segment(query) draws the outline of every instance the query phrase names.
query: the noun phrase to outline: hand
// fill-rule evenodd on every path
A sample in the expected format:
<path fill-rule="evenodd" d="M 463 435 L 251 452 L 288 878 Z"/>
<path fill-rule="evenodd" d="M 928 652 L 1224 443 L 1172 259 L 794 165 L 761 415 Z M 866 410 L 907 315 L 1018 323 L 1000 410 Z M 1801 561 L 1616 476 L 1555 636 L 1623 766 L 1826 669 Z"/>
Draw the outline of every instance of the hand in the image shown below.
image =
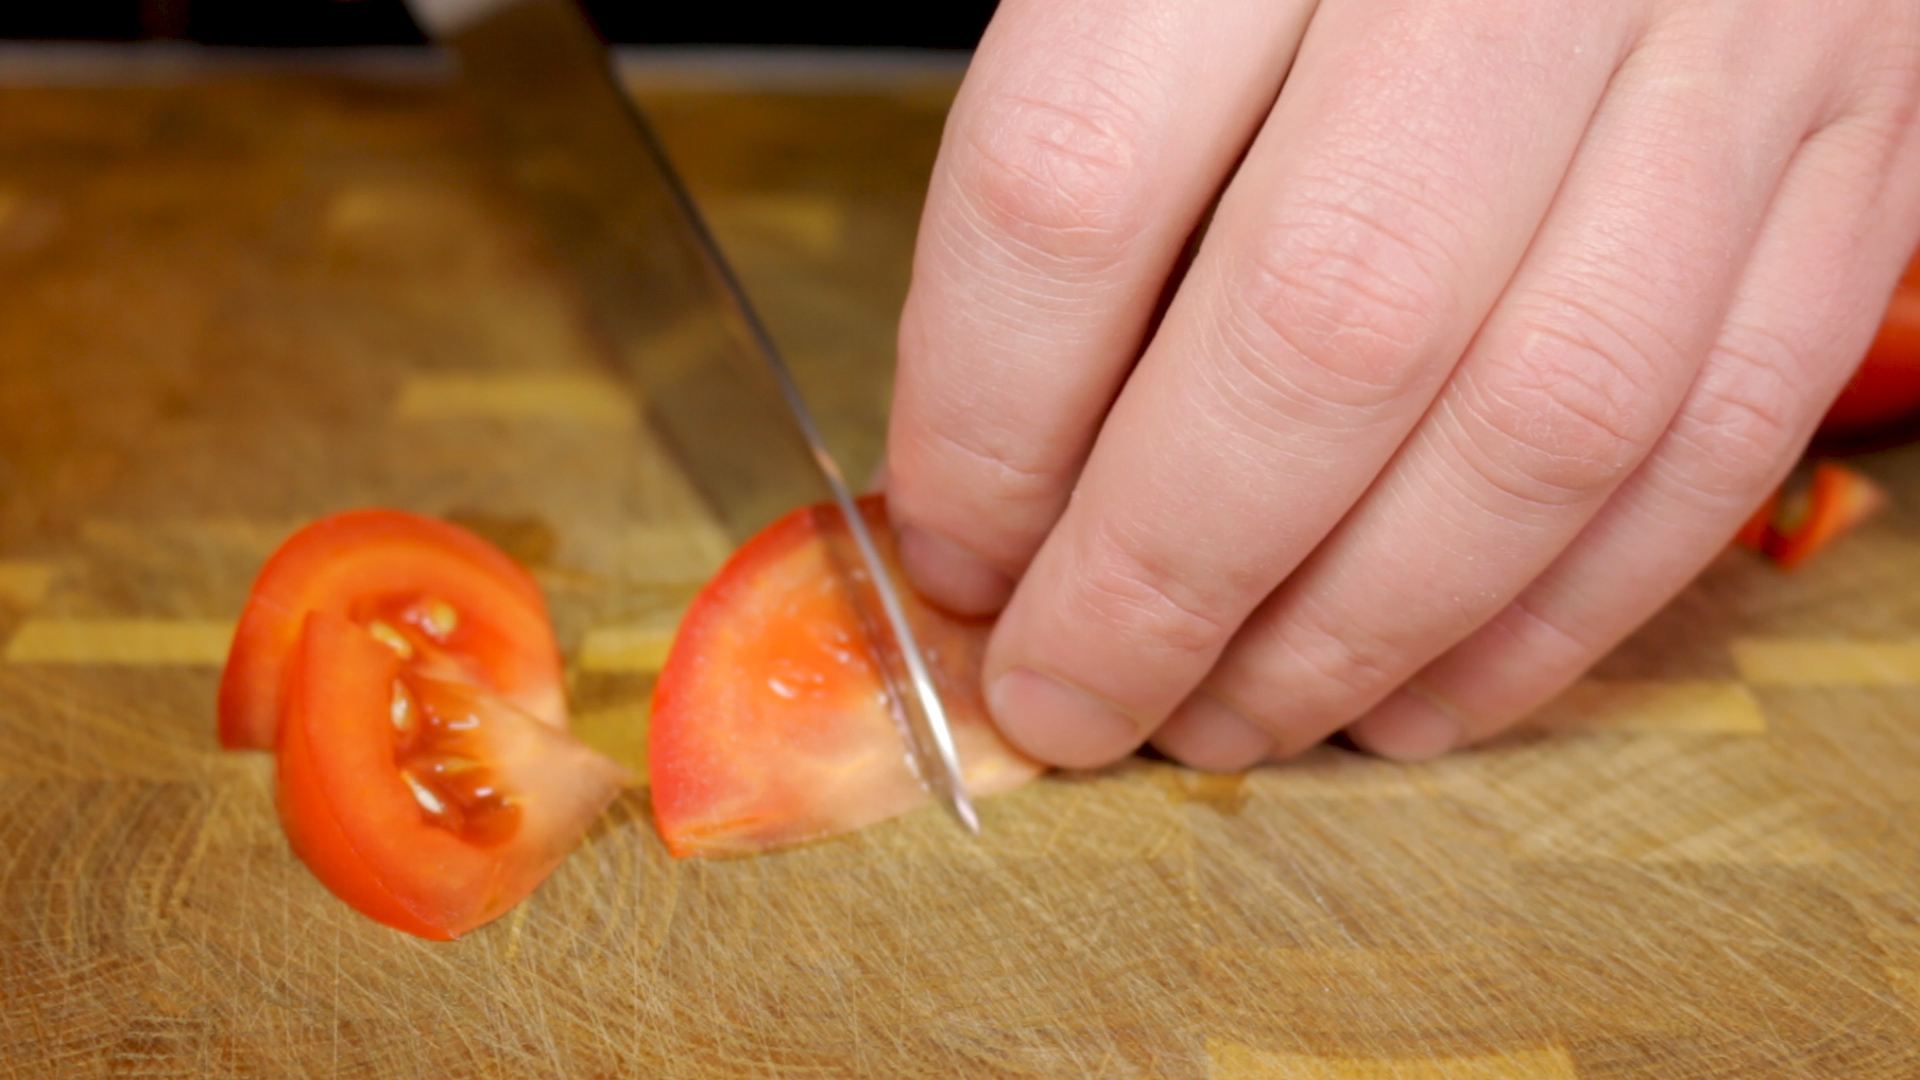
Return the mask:
<path fill-rule="evenodd" d="M 1115 760 L 1146 740 L 1199 767 L 1229 769 L 1296 753 L 1345 728 L 1359 745 L 1395 759 L 1427 758 L 1503 730 L 1563 688 L 1695 576 L 1783 475 L 1859 358 L 1920 228 L 1920 5 L 1907 0 L 1136 0 L 1004 0 L 953 108 L 927 204 L 902 325 L 887 485 L 911 577 L 928 597 L 964 613 L 1004 609 L 987 657 L 988 698 L 1007 736 L 1043 761 L 1084 768 Z M 1217 197 L 1209 227 L 1183 276 L 1183 254 Z"/>

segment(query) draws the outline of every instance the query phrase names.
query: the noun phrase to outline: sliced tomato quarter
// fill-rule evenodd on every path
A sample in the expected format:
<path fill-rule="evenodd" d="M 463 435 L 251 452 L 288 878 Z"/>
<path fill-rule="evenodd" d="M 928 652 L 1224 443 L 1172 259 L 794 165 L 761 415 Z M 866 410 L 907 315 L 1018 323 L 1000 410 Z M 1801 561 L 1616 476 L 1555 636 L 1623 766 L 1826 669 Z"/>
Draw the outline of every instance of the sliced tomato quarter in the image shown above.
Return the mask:
<path fill-rule="evenodd" d="M 285 715 L 277 730 L 277 802 L 290 845 L 328 889 L 370 918 L 420 937 L 454 938 L 505 913 L 544 880 L 628 779 L 626 772 L 553 725 L 470 683 L 437 679 L 406 663 L 389 644 L 341 614 L 319 609 L 304 618 L 296 651 L 289 657 Z"/>
<path fill-rule="evenodd" d="M 834 571 L 823 533 L 833 508 L 812 506 L 783 517 L 741 547 L 696 599 L 685 617 L 655 687 L 649 742 L 649 769 L 657 827 L 673 855 L 694 856 L 745 854 L 844 833 L 908 812 L 930 801 L 910 767 L 903 734 L 890 709 L 882 674 L 869 654 L 851 595 Z M 990 723 L 978 683 L 989 623 L 955 618 L 909 595 L 902 598 L 948 710 L 969 790 L 981 796 L 1011 790 L 1039 774 L 1042 768 L 1007 745 Z M 862 509 L 898 580 L 902 581 L 881 499 L 863 499 Z"/>
<path fill-rule="evenodd" d="M 230 749 L 273 747 L 289 660 L 294 655 L 306 615 L 315 610 L 343 617 L 373 634 L 422 674 L 488 689 L 545 723 L 564 729 L 566 716 L 561 662 L 539 587 L 525 570 L 480 538 L 450 523 L 400 511 L 377 509 L 343 513 L 316 521 L 289 538 L 271 557 L 256 580 L 236 630 L 219 691 L 219 738 Z"/>

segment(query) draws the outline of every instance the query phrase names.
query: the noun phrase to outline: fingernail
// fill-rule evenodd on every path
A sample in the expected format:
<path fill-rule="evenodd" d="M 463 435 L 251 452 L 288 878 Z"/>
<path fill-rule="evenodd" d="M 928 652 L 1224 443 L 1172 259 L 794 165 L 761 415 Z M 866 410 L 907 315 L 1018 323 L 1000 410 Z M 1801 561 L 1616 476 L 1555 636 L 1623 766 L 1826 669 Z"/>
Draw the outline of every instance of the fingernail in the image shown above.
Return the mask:
<path fill-rule="evenodd" d="M 1455 748 L 1462 739 L 1462 726 L 1456 718 L 1434 704 L 1402 689 L 1396 692 L 1348 729 L 1355 742 L 1370 752 L 1390 759 L 1408 762 L 1423 761 L 1441 756 Z"/>
<path fill-rule="evenodd" d="M 916 589 L 933 602 L 961 615 L 985 615 L 997 612 L 1005 605 L 1015 586 L 1012 578 L 958 545 L 936 534 L 911 526 L 898 529 L 899 550 L 903 564 Z"/>
<path fill-rule="evenodd" d="M 1042 761 L 1065 768 L 1092 768 L 1110 763 L 1137 749 L 1143 733 L 1139 725 L 1116 709 L 1085 692 L 1031 669 L 1017 668 L 995 679 L 988 692 L 988 703 L 995 720 L 1003 734 L 1025 752 Z"/>

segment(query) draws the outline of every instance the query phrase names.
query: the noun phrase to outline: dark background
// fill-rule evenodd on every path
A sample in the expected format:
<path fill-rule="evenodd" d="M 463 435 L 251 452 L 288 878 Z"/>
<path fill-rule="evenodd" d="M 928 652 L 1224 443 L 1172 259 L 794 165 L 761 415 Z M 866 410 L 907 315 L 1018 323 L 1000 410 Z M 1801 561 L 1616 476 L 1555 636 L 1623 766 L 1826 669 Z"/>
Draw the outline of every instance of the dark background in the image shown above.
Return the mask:
<path fill-rule="evenodd" d="M 220 45 L 313 46 L 420 43 L 423 39 L 400 0 L 63 0 L 29 2 L 0 3 L 0 38 L 107 40 L 182 39 Z M 882 46 L 963 49 L 974 46 L 997 0 L 948 0 L 854 5 L 763 0 L 586 0 L 586 6 L 607 39 L 618 43 L 744 45 Z"/>

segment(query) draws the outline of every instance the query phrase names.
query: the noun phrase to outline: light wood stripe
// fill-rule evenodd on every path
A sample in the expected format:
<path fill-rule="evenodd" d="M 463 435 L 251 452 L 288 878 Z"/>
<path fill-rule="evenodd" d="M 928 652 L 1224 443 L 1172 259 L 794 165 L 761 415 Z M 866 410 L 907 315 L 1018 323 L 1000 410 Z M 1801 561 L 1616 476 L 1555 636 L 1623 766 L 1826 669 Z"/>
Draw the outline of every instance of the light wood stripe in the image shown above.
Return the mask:
<path fill-rule="evenodd" d="M 634 775 L 633 786 L 641 786 L 647 782 L 647 744 L 650 715 L 650 702 L 644 698 L 576 713 L 571 717 L 570 728 L 574 737 L 630 770 Z"/>
<path fill-rule="evenodd" d="M 1750 689 L 1740 682 L 1702 680 L 1582 680 L 1532 717 L 1531 726 L 1557 731 L 1611 731 L 1659 733 L 1763 734 L 1767 728 L 1766 718 Z"/>
<path fill-rule="evenodd" d="M 1559 1048 L 1521 1051 L 1502 1055 L 1421 1059 L 1353 1059 L 1264 1052 L 1238 1044 L 1209 1041 L 1210 1080 L 1575 1080 L 1577 1073 L 1569 1055 Z"/>
<path fill-rule="evenodd" d="M 395 418 L 405 421 L 457 419 L 536 419 L 607 428 L 629 428 L 635 424 L 635 403 L 629 392 L 609 379 L 579 374 L 509 374 L 467 373 L 414 376 L 403 382 L 395 407 Z"/>
<path fill-rule="evenodd" d="M 1901 686 L 1920 685 L 1920 641 L 1842 641 L 1826 639 L 1749 638 L 1733 640 L 1729 647 L 1743 679 L 1760 686 Z"/>
<path fill-rule="evenodd" d="M 735 249 L 741 247 L 741 241 L 765 237 L 815 257 L 826 258 L 838 253 L 845 239 L 847 214 L 838 200 L 813 195 L 785 194 L 719 196 L 711 201 L 710 217 L 724 247 Z"/>
<path fill-rule="evenodd" d="M 24 607 L 31 607 L 39 603 L 51 587 L 55 573 L 55 566 L 49 562 L 26 560 L 0 560 L 0 600 Z"/>
<path fill-rule="evenodd" d="M 606 673 L 654 673 L 663 666 L 674 637 L 675 623 L 648 623 L 636 625 L 593 628 L 586 635 L 579 654 L 578 667 L 583 672 Z"/>
<path fill-rule="evenodd" d="M 218 620 L 122 619 L 28 619 L 8 642 L 4 659 L 13 664 L 180 666 L 218 666 L 224 664 L 234 628 L 233 622 Z"/>
<path fill-rule="evenodd" d="M 707 520 L 693 518 L 683 524 L 668 526 L 654 524 L 633 526 L 620 532 L 617 556 L 623 576 L 629 580 L 668 583 L 701 583 L 713 576 L 731 554 L 732 546 L 718 526 Z"/>

